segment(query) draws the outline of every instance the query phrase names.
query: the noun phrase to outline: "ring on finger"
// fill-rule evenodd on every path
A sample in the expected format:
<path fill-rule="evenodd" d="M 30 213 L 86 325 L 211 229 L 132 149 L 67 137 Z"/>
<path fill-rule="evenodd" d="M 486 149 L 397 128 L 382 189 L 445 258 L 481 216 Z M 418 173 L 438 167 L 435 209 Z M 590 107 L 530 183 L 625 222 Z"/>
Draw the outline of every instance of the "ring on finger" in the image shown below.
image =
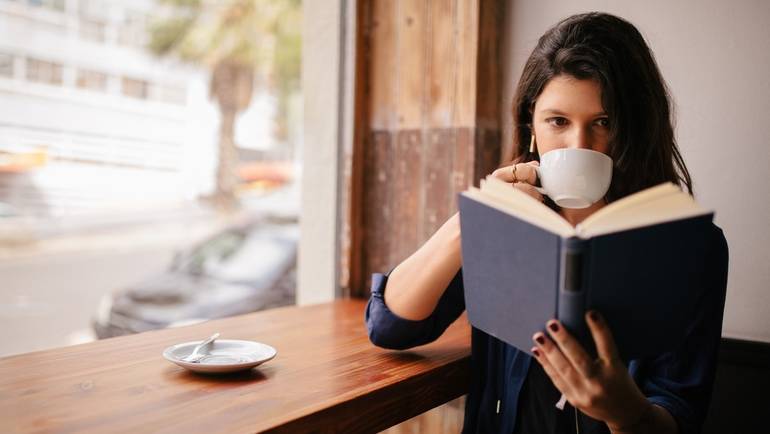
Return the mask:
<path fill-rule="evenodd" d="M 511 182 L 515 183 L 519 181 L 518 180 L 516 174 L 516 164 L 513 164 L 511 167 L 511 172 L 513 181 Z"/>

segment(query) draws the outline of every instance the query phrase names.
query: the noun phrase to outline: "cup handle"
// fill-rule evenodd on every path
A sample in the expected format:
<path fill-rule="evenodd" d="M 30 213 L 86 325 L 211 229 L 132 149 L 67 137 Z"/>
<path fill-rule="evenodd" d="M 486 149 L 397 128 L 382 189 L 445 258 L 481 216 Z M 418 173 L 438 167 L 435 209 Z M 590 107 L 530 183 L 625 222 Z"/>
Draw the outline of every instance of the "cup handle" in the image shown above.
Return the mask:
<path fill-rule="evenodd" d="M 547 195 L 546 191 L 543 187 L 539 187 L 533 186 L 536 191 L 543 195 Z M 540 168 L 539 166 L 534 166 L 537 176 L 538 179 L 541 179 L 541 175 Z"/>

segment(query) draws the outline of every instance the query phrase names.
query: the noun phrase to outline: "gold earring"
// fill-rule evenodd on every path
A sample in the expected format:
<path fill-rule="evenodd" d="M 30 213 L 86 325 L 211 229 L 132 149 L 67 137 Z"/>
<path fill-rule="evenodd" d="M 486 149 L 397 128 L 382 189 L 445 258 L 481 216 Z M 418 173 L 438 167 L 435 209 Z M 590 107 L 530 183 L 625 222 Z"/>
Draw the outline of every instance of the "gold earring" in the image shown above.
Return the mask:
<path fill-rule="evenodd" d="M 535 138 L 534 134 L 532 134 L 529 148 L 529 153 L 534 153 L 535 151 Z"/>

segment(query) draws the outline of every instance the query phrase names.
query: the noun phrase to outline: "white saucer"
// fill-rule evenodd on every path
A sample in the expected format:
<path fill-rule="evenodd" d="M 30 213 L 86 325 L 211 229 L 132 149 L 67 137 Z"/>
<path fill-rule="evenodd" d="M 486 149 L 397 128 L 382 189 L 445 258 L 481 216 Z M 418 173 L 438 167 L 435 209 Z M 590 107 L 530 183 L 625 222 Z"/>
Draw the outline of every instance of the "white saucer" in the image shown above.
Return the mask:
<path fill-rule="evenodd" d="M 242 340 L 216 340 L 211 347 L 204 358 L 198 363 L 185 362 L 181 359 L 191 354 L 195 346 L 203 341 L 188 342 L 171 346 L 162 351 L 164 358 L 182 367 L 192 371 L 206 373 L 220 373 L 233 372 L 250 369 L 274 358 L 277 352 L 273 347 L 258 342 Z"/>

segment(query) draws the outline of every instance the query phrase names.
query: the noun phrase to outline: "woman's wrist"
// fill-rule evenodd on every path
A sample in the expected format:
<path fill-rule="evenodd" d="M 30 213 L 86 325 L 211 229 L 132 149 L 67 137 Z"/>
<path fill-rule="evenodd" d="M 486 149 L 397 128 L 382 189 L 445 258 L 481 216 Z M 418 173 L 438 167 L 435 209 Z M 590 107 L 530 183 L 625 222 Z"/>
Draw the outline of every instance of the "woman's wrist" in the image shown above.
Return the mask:
<path fill-rule="evenodd" d="M 644 398 L 644 401 L 636 411 L 636 416 L 623 421 L 607 424 L 612 434 L 632 434 L 652 432 L 659 433 L 669 432 L 663 428 L 660 424 L 656 423 L 655 413 L 655 406 Z M 663 425 L 666 426 L 665 422 Z"/>
<path fill-rule="evenodd" d="M 638 416 L 634 419 L 617 424 L 607 423 L 607 426 L 612 434 L 640 434 L 644 433 L 665 434 L 675 434 L 679 432 L 676 422 L 666 410 L 653 404 L 645 399 L 644 407 L 639 411 Z"/>

